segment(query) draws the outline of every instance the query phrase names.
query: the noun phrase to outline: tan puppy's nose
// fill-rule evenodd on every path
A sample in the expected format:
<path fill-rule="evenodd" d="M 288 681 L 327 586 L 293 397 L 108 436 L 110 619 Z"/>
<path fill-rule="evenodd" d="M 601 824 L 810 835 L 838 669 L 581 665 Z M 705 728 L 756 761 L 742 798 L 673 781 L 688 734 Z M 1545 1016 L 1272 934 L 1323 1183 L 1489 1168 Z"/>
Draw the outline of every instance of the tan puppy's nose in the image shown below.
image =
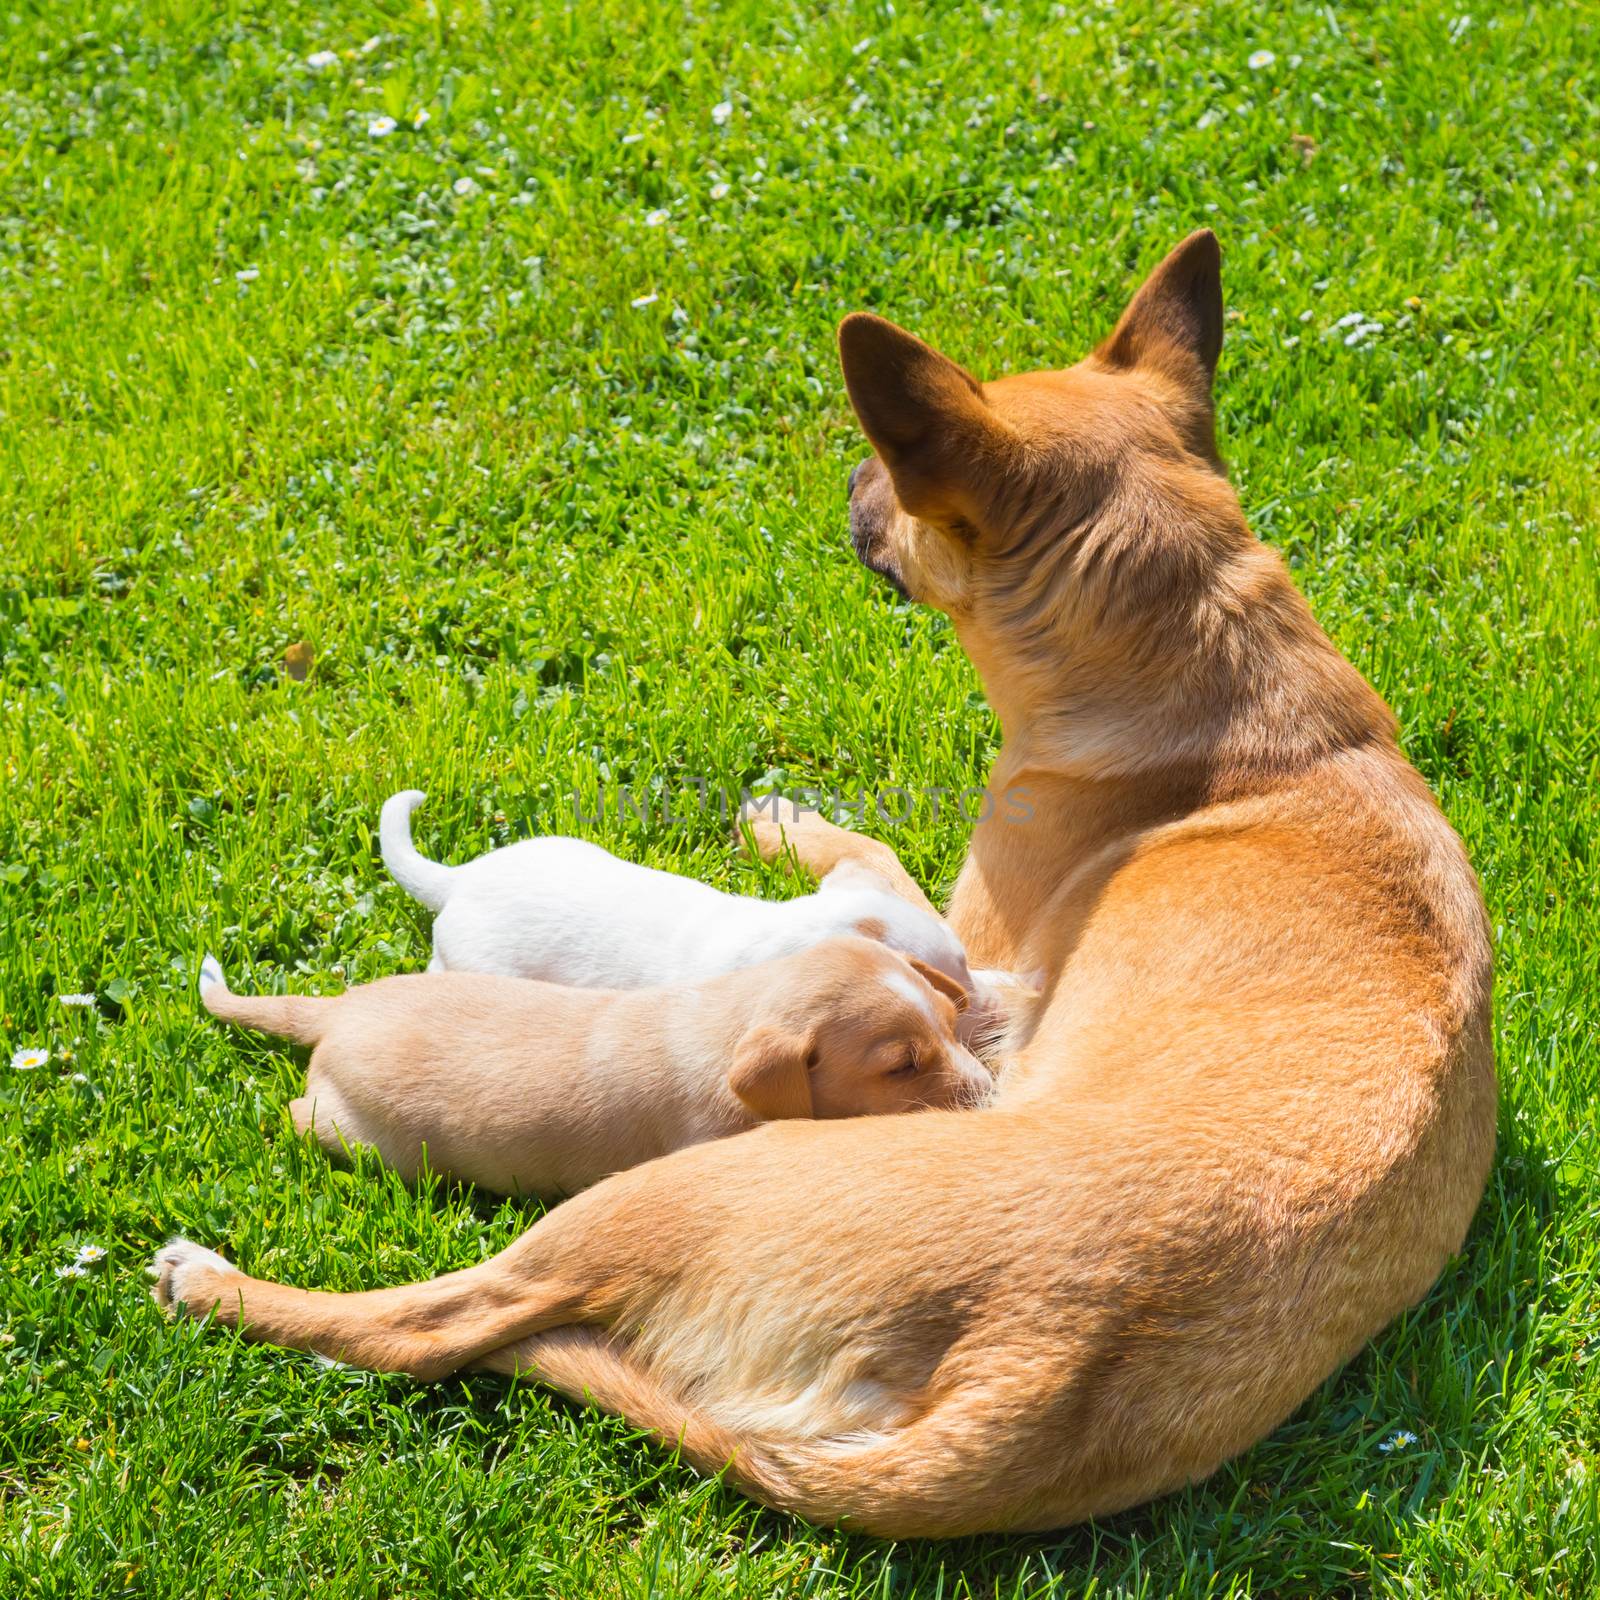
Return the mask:
<path fill-rule="evenodd" d="M 863 459 L 850 471 L 847 482 L 847 495 L 852 496 L 860 475 L 867 464 L 867 459 Z"/>

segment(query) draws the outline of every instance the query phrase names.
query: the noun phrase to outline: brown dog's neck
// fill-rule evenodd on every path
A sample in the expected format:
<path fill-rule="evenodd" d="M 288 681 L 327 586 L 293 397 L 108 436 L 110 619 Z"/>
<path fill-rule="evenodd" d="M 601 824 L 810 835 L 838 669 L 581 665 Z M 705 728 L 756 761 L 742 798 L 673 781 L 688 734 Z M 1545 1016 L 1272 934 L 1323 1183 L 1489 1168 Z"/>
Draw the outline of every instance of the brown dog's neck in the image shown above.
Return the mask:
<path fill-rule="evenodd" d="M 957 633 L 979 671 L 1002 726 L 1003 745 L 990 786 L 998 791 L 1032 777 L 1101 785 L 1130 779 L 1182 810 L 1272 787 L 1336 751 L 1375 741 L 1393 744 L 1396 724 L 1388 708 L 1321 630 L 1277 554 L 1249 533 L 1239 516 L 1240 539 L 1191 576 L 1186 603 L 1174 606 L 1170 592 L 1162 597 L 1163 616 L 1091 614 L 1066 602 L 1055 630 L 1056 648 L 1023 662 L 971 618 L 956 618 Z"/>
<path fill-rule="evenodd" d="M 1059 878 L 1059 863 L 1109 856 L 1147 830 L 1229 801 L 1277 790 L 1339 752 L 1370 745 L 1396 751 L 1394 719 L 1383 702 L 1322 632 L 1277 555 L 1247 533 L 1233 549 L 1222 553 L 1176 621 L 1158 630 L 1135 618 L 1132 626 L 1062 627 L 1063 648 L 1054 662 L 1035 656 L 1023 669 L 964 618 L 956 626 L 1002 722 L 1003 745 L 990 776 L 987 818 L 973 831 L 969 857 L 950 907 L 951 920 L 975 964 L 1022 969 L 1044 958 L 1031 944 L 1040 884 Z"/>

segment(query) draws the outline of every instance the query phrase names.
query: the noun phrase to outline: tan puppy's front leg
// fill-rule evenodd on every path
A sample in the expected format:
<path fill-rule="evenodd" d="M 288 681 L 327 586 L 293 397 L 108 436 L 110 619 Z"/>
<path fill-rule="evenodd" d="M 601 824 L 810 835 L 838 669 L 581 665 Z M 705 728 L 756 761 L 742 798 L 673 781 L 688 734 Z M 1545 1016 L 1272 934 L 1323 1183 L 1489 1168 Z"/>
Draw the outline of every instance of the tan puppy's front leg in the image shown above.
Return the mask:
<path fill-rule="evenodd" d="M 796 801 L 774 795 L 746 801 L 740 808 L 739 837 L 746 849 L 752 848 L 765 861 L 778 861 L 791 851 L 794 859 L 819 879 L 848 862 L 872 872 L 884 886 L 924 911 L 940 915 L 887 843 L 846 830 Z"/>
<path fill-rule="evenodd" d="M 214 1310 L 217 1321 L 257 1340 L 309 1351 L 370 1370 L 400 1372 L 426 1381 L 458 1369 L 485 1352 L 557 1324 L 583 1320 L 583 1292 L 525 1270 L 534 1265 L 517 1245 L 476 1267 L 396 1288 L 346 1294 L 308 1291 L 246 1276 L 214 1251 L 178 1237 L 158 1251 L 149 1268 L 158 1305 L 201 1319 Z"/>

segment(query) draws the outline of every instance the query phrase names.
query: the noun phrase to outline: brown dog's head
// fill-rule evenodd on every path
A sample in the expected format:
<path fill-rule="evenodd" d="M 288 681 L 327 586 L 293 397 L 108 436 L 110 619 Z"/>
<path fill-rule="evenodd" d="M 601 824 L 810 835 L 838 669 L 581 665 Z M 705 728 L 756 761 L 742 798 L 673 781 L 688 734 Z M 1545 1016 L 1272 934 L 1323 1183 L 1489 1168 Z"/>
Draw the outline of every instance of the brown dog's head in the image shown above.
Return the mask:
<path fill-rule="evenodd" d="M 937 970 L 868 939 L 853 936 L 833 939 L 761 968 L 775 992 L 736 1049 L 728 1085 L 749 1110 L 763 1120 L 796 1117 L 833 1118 L 978 1104 L 994 1084 L 989 1071 L 955 1038 L 956 1017 L 968 1000 L 961 987 Z"/>
<path fill-rule="evenodd" d="M 1158 606 L 1165 622 L 1183 611 L 1183 594 L 1204 592 L 1218 563 L 1251 540 L 1215 450 L 1211 386 L 1224 332 L 1219 247 L 1209 230 L 1184 240 L 1149 276 L 1106 341 L 1076 366 L 979 382 L 954 362 L 891 323 L 866 313 L 847 316 L 839 331 L 841 359 L 851 402 L 875 453 L 850 474 L 850 527 L 856 555 L 903 593 L 948 612 L 990 688 L 1068 656 L 1100 651 L 1128 663 Z"/>

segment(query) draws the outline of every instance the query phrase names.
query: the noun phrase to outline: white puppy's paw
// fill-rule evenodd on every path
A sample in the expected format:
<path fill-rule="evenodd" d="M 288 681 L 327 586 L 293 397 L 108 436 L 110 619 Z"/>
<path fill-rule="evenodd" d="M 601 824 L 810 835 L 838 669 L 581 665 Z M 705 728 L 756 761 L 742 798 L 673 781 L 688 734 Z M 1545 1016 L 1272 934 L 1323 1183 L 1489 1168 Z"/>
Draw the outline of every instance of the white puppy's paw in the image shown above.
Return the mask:
<path fill-rule="evenodd" d="M 226 990 L 226 982 L 223 970 L 215 956 L 208 952 L 203 957 L 199 975 L 198 986 L 202 997 L 211 989 L 220 987 Z"/>
<path fill-rule="evenodd" d="M 243 1276 L 217 1252 L 177 1236 L 157 1251 L 146 1272 L 155 1280 L 151 1295 L 164 1310 L 179 1310 L 192 1317 L 204 1317 L 224 1294 L 227 1279 Z"/>
<path fill-rule="evenodd" d="M 771 861 L 783 857 L 789 839 L 801 840 L 808 831 L 820 828 L 827 830 L 831 826 L 813 805 L 778 794 L 746 798 L 740 806 L 737 833 L 747 849 L 753 844 L 755 852 L 761 859 Z"/>
<path fill-rule="evenodd" d="M 762 818 L 793 823 L 807 815 L 817 815 L 820 809 L 813 804 L 774 792 L 758 796 L 746 796 L 741 805 L 739 814 L 741 820 L 752 820 Z"/>

